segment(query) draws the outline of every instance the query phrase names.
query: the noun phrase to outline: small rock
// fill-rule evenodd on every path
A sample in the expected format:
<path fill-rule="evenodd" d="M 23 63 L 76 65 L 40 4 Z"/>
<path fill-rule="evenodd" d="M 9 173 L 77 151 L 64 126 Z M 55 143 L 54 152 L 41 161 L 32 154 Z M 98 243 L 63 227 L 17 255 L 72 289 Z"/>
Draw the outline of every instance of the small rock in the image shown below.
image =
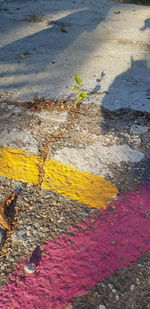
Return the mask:
<path fill-rule="evenodd" d="M 60 31 L 66 33 L 69 31 L 66 29 L 67 28 L 61 27 Z"/>
<path fill-rule="evenodd" d="M 15 242 L 22 241 L 24 242 L 25 241 L 27 237 L 26 232 L 24 229 L 19 229 L 17 230 L 16 230 L 12 236 L 12 240 Z"/>
<path fill-rule="evenodd" d="M 31 235 L 31 231 L 29 229 L 26 233 L 26 234 L 29 238 Z"/>
<path fill-rule="evenodd" d="M 130 291 L 133 291 L 135 289 L 135 285 L 134 284 L 130 286 Z"/>
<path fill-rule="evenodd" d="M 87 216 L 89 215 L 89 211 L 87 210 L 83 210 L 81 213 L 82 214 L 80 215 Z"/>
<path fill-rule="evenodd" d="M 117 302 L 119 299 L 119 295 L 117 294 L 115 295 Z"/>
<path fill-rule="evenodd" d="M 130 136 L 128 133 L 120 133 L 121 135 L 127 138 L 131 137 Z"/>
<path fill-rule="evenodd" d="M 141 139 L 139 137 L 135 136 L 131 136 L 131 138 L 129 140 L 130 143 L 132 143 L 132 146 L 140 146 L 141 142 Z"/>
<path fill-rule="evenodd" d="M 140 282 L 139 278 L 136 278 L 136 284 L 138 284 L 139 286 Z"/>
<path fill-rule="evenodd" d="M 26 51 L 24 52 L 22 52 L 17 55 L 22 58 L 23 58 L 31 54 L 30 52 Z"/>
<path fill-rule="evenodd" d="M 105 305 L 101 305 L 100 303 L 99 308 L 100 309 L 106 309 Z"/>
<path fill-rule="evenodd" d="M 25 264 L 24 269 L 25 271 L 30 274 L 34 273 L 36 269 L 36 265 L 34 263 L 30 263 L 26 265 Z"/>

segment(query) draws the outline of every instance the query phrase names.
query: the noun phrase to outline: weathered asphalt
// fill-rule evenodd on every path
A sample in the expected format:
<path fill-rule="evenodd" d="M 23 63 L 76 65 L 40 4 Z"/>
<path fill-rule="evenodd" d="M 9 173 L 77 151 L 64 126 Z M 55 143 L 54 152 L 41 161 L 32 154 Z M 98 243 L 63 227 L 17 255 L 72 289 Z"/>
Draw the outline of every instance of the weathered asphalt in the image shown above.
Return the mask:
<path fill-rule="evenodd" d="M 119 4 L 110 0 L 100 0 L 75 1 L 65 0 L 6 1 L 0 0 L 0 26 L 1 30 L 0 69 L 0 176 L 35 185 L 41 185 L 42 189 L 51 190 L 65 197 L 96 208 L 107 208 L 108 201 L 119 193 L 133 188 L 127 200 L 123 201 L 122 195 L 114 204 L 119 206 L 117 213 L 104 212 L 107 219 L 102 234 L 101 225 L 93 239 L 89 226 L 83 233 L 81 244 L 77 243 L 80 248 L 86 243 L 82 258 L 87 254 L 87 262 L 91 259 L 91 252 L 88 248 L 88 241 L 85 236 L 87 230 L 91 243 L 96 239 L 94 251 L 98 245 L 100 235 L 107 236 L 107 229 L 109 225 L 108 248 L 104 248 L 110 255 L 116 265 L 109 274 L 133 261 L 133 254 L 135 249 L 134 261 L 139 257 L 140 253 L 149 249 L 147 232 L 149 199 L 149 183 L 150 179 L 149 162 L 150 149 L 149 145 L 150 79 L 150 30 L 149 7 L 126 4 Z M 83 89 L 88 92 L 88 97 L 78 110 L 70 110 L 70 105 L 57 104 L 52 107 L 51 102 L 47 99 L 61 99 L 71 94 L 70 85 L 74 83 L 74 77 L 77 72 L 83 79 Z M 20 306 L 21 299 L 20 292 L 23 287 L 25 309 L 38 308 L 47 308 L 47 299 L 42 307 L 37 285 L 32 298 L 27 289 L 27 282 L 31 278 L 27 277 L 25 282 L 21 281 L 22 287 L 18 289 L 15 282 L 15 301 L 10 305 Z M 50 300 L 49 291 L 49 283 L 45 292 L 51 304 L 51 308 L 56 308 L 71 301 L 72 297 L 84 292 L 103 277 L 98 276 L 94 267 L 95 280 L 86 288 L 79 287 L 79 292 L 74 285 L 69 298 L 62 290 L 62 299 Z M 14 287 L 13 281 L 9 286 L 4 286 L 2 301 L 6 309 Z M 116 259 L 116 242 L 113 238 L 121 230 L 122 235 L 118 243 L 122 250 L 122 256 Z M 132 212 L 130 219 L 130 230 L 132 237 L 128 234 L 128 221 L 125 212 L 125 206 L 128 213 Z M 101 260 L 98 253 L 94 257 L 101 273 Z M 43 283 L 45 278 L 47 258 L 43 258 Z M 81 265 L 79 257 L 77 271 L 77 275 L 80 282 L 79 276 Z M 53 242 L 49 241 L 46 245 L 49 251 L 53 246 Z M 71 272 L 70 277 L 66 276 L 64 282 L 72 282 Z M 136 232 L 141 233 L 141 244 L 136 237 Z M 62 282 L 54 278 L 54 284 L 61 286 Z M 26 103 L 36 97 L 34 105 Z M 76 248 L 69 245 L 72 254 Z M 36 272 L 31 279 L 36 282 Z M 104 272 L 107 272 L 108 265 L 104 265 Z M 40 101 L 41 97 L 45 97 L 48 101 Z M 120 219 L 115 218 L 121 210 Z M 71 262 L 69 248 L 67 257 Z M 138 212 L 133 211 L 134 207 L 138 207 Z M 47 274 L 50 282 L 51 272 Z M 142 191 L 137 191 L 139 184 Z M 64 254 L 60 248 L 60 256 Z M 83 284 L 88 280 L 83 278 Z M 56 295 L 59 290 L 56 285 Z M 64 267 L 64 274 L 68 271 Z M 58 274 L 54 270 L 54 277 Z M 66 283 L 63 290 L 66 291 Z"/>

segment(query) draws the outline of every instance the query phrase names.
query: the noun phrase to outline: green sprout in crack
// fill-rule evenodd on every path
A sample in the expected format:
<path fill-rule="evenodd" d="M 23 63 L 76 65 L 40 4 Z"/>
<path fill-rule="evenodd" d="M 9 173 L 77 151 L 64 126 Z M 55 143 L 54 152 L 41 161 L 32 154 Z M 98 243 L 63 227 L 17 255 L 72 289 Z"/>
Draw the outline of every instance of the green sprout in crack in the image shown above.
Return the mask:
<path fill-rule="evenodd" d="M 76 106 L 80 104 L 81 102 L 87 98 L 87 93 L 82 91 L 82 83 L 83 81 L 77 73 L 75 76 L 75 80 L 76 84 L 77 85 L 71 86 L 71 89 L 77 93 L 77 96 L 74 102 Z"/>

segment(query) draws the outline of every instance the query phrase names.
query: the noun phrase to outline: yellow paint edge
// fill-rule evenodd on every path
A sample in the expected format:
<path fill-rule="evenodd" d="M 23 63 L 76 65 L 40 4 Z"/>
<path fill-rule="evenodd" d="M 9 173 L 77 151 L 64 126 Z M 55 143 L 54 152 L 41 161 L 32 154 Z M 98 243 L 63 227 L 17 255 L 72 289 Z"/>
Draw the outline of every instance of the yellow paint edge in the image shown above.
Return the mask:
<path fill-rule="evenodd" d="M 96 175 L 78 170 L 75 168 L 64 163 L 59 162 L 52 159 L 47 159 L 44 164 L 44 174 L 42 184 L 42 189 L 53 190 L 58 193 L 64 196 L 78 201 L 93 207 L 102 208 L 106 208 L 108 201 L 114 197 L 118 192 L 117 188 L 102 176 L 96 176 Z M 40 157 L 23 151 L 18 149 L 8 148 L 0 148 L 0 175 L 6 177 L 17 180 L 33 184 L 38 184 L 39 181 L 40 171 L 42 164 Z"/>
<path fill-rule="evenodd" d="M 117 188 L 112 184 L 109 181 L 105 180 L 103 176 L 96 176 L 96 175 L 78 170 L 68 165 L 51 159 L 47 159 L 45 163 L 45 176 L 43 180 L 42 187 L 44 189 L 51 189 L 71 199 L 73 199 L 85 204 L 87 204 L 93 207 L 102 208 L 106 208 L 107 202 L 117 194 L 118 192 Z"/>
<path fill-rule="evenodd" d="M 6 177 L 17 180 L 33 184 L 38 184 L 39 178 L 39 172 L 41 164 L 40 159 L 39 157 L 30 153 L 25 152 L 19 149 L 8 148 L 4 147 L 5 148 L 0 148 L 0 175 Z"/>

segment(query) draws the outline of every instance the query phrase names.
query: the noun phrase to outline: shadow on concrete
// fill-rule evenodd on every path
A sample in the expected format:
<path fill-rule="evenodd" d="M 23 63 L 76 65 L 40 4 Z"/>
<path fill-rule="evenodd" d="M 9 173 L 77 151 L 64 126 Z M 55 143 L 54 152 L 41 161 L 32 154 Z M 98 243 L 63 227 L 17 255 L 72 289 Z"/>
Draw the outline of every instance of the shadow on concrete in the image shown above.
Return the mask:
<path fill-rule="evenodd" d="M 150 40 L 145 47 L 146 52 L 146 59 L 135 60 L 131 56 L 131 65 L 129 69 L 116 77 L 110 87 L 109 87 L 107 95 L 103 98 L 103 106 L 102 104 L 103 109 L 107 109 L 112 112 L 121 110 L 122 109 L 133 110 L 148 113 L 150 113 Z M 150 27 L 150 18 L 145 20 L 144 26 L 139 29 L 143 31 Z"/>
<path fill-rule="evenodd" d="M 150 181 L 149 157 L 150 149 L 146 144 L 149 145 L 149 131 L 143 133 L 145 136 L 145 142 L 143 138 L 142 131 L 136 134 L 136 128 L 140 130 L 140 127 L 150 126 L 150 44 L 148 43 L 146 59 L 138 60 L 131 59 L 131 65 L 129 69 L 115 78 L 103 100 L 102 108 L 102 112 L 104 119 L 101 124 L 104 134 L 107 133 L 115 132 L 115 134 L 123 144 L 125 143 L 140 151 L 146 146 L 147 152 L 145 159 L 137 163 L 130 164 L 130 168 L 125 164 L 121 164 L 120 168 L 113 166 L 114 178 L 114 183 L 120 184 L 120 190 L 127 188 L 129 183 L 134 187 L 140 182 L 146 181 Z M 140 30 L 143 31 L 150 27 L 150 19 L 146 19 L 144 25 Z"/>
<path fill-rule="evenodd" d="M 3 89 L 26 87 L 30 85 L 29 76 L 33 74 L 32 82 L 35 83 L 34 79 L 43 85 L 47 77 L 50 84 L 51 78 L 44 75 L 48 72 L 55 71 L 57 76 L 60 72 L 60 66 L 58 70 L 57 65 L 68 65 L 68 58 L 61 58 L 57 64 L 58 56 L 64 57 L 63 52 L 71 45 L 85 32 L 92 32 L 105 18 L 111 7 L 111 2 L 101 11 L 98 5 L 99 10 L 96 11 L 97 5 L 95 1 L 63 1 L 54 1 L 47 3 L 39 1 L 39 8 L 37 1 L 32 1 L 32 7 L 31 2 L 25 1 L 23 4 L 18 1 L 10 3 L 4 2 L 0 10 L 1 20 L 1 32 L 8 38 L 4 41 L 11 41 L 11 43 L 4 45 L 0 50 L 0 62 L 4 67 L 4 69 L 0 75 L 2 81 Z M 26 20 L 27 15 L 47 16 L 47 14 L 51 14 L 51 20 L 46 24 L 37 23 L 37 31 L 35 28 L 35 22 L 33 28 L 28 26 L 32 23 Z M 81 51 L 75 49 L 71 52 L 77 53 L 78 65 L 82 65 L 82 60 L 80 56 Z M 89 45 L 85 43 L 85 48 L 91 50 L 95 49 L 95 42 L 91 41 Z M 14 40 L 16 36 L 14 32 L 20 32 L 20 39 Z M 23 26 L 28 29 L 22 33 L 22 28 Z M 66 15 L 60 18 L 55 17 L 60 14 L 60 15 Z M 3 80 L 7 77 L 7 85 Z M 56 77 L 57 82 L 57 77 L 53 76 L 53 84 Z M 41 72 L 44 76 L 38 76 Z M 44 29 L 38 31 L 39 27 Z M 7 65 L 7 71 L 5 68 Z M 10 37 L 12 32 L 12 37 Z"/>
<path fill-rule="evenodd" d="M 103 108 L 113 111 L 122 109 L 122 105 L 124 109 L 137 110 L 143 112 L 150 112 L 150 69 L 149 65 L 148 60 L 134 60 L 131 57 L 131 67 L 126 71 L 116 77 L 114 81 L 108 89 L 108 93 L 105 97 L 103 101 Z"/>
<path fill-rule="evenodd" d="M 20 39 L 13 42 L 4 46 L 0 51 L 0 59 L 2 64 L 4 62 L 8 64 L 17 63 L 23 63 L 27 65 L 31 64 L 31 67 L 25 67 L 23 71 L 11 72 L 7 72 L 7 75 L 18 74 L 26 73 L 29 69 L 29 73 L 38 72 L 41 68 L 42 72 L 46 66 L 52 62 L 56 61 L 58 55 L 70 45 L 74 41 L 85 31 L 89 32 L 96 28 L 101 19 L 95 21 L 90 23 L 89 18 L 90 11 L 86 10 L 79 12 L 77 12 L 69 15 L 63 18 L 53 21 L 48 24 L 49 27 L 46 29 Z M 82 20 L 79 24 L 73 26 L 76 20 Z"/>
<path fill-rule="evenodd" d="M 147 18 L 145 21 L 144 26 L 139 29 L 142 31 L 143 31 L 149 28 L 150 28 L 150 18 Z"/>

